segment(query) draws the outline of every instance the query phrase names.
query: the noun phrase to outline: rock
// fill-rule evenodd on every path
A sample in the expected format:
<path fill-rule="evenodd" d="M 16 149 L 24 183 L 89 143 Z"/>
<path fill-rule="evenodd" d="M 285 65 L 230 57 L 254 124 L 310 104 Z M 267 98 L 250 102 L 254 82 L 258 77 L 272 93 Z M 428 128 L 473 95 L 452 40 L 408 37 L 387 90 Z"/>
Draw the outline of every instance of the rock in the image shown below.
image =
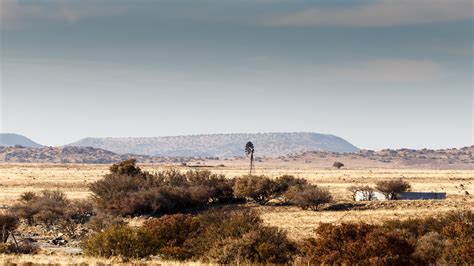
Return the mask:
<path fill-rule="evenodd" d="M 68 241 L 62 238 L 62 236 L 58 237 L 50 241 L 52 244 L 60 246 L 64 245 L 68 243 Z"/>

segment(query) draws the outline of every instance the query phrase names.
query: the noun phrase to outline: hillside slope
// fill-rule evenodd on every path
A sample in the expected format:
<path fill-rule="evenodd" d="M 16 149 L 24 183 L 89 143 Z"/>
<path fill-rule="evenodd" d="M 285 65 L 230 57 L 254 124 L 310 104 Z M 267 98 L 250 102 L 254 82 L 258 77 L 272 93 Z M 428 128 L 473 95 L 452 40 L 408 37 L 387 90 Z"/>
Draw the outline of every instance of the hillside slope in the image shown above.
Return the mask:
<path fill-rule="evenodd" d="M 30 148 L 17 146 L 13 147 L 8 147 L 0 146 L 0 162 L 11 163 L 70 163 L 105 164 L 116 163 L 126 159 L 135 158 L 140 163 L 180 163 L 188 161 L 193 158 L 173 158 L 155 157 L 143 155 L 123 154 L 117 154 L 106 150 L 89 147 L 52 147 Z"/>
<path fill-rule="evenodd" d="M 256 156 L 276 156 L 309 151 L 325 151 L 342 153 L 357 152 L 359 149 L 342 138 L 332 135 L 302 132 L 292 133 L 226 134 L 192 135 L 186 136 L 151 137 L 143 138 L 86 138 L 70 144 L 70 146 L 87 146 L 109 150 L 118 153 L 126 153 L 143 154 L 155 156 L 190 156 L 213 157 L 226 157 L 239 156 L 243 155 L 245 142 L 251 141 L 254 143 Z"/>
<path fill-rule="evenodd" d="M 19 145 L 25 147 L 34 148 L 38 148 L 43 146 L 39 144 L 24 136 L 16 134 L 10 133 L 0 133 L 0 146 L 12 146 Z"/>

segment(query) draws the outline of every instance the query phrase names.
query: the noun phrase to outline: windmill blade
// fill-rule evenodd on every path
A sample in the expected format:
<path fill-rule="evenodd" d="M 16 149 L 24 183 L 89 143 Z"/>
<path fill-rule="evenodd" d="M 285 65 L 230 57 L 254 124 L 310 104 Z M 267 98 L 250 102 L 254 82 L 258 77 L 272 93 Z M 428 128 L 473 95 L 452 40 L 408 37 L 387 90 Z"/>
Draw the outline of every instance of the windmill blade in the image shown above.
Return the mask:
<path fill-rule="evenodd" d="M 253 154 L 254 151 L 254 147 L 253 143 L 249 141 L 249 143 L 248 141 L 245 147 L 245 151 L 247 156 L 251 154 Z"/>

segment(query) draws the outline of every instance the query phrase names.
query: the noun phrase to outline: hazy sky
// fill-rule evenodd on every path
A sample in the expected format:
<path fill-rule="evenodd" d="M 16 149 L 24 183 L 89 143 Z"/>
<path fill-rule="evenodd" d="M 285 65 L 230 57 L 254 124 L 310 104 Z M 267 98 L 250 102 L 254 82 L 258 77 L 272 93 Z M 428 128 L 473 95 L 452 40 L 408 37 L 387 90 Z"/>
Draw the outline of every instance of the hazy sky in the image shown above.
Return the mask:
<path fill-rule="evenodd" d="M 71 1 L 59 0 L 0 0 L 1 37 L 0 58 L 1 89 L 0 131 L 23 134 L 42 144 L 59 145 L 70 143 L 84 137 L 127 136 L 156 136 L 206 133 L 308 131 L 334 134 L 344 138 L 361 148 L 430 148 L 459 147 L 473 144 L 473 0 L 300 1 L 296 0 L 158 0 L 154 1 L 92 0 Z"/>

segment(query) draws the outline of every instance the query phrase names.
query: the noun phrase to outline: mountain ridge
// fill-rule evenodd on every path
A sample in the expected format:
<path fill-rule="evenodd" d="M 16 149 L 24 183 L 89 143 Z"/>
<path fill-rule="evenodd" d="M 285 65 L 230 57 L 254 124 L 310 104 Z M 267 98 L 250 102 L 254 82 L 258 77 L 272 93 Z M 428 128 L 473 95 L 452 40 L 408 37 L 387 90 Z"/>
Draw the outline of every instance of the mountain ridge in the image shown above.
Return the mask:
<path fill-rule="evenodd" d="M 252 141 L 256 148 L 256 155 L 261 156 L 275 156 L 308 151 L 325 151 L 343 153 L 348 153 L 360 151 L 357 147 L 342 138 L 334 135 L 309 132 L 278 132 L 274 133 L 236 133 L 206 134 L 173 136 L 153 137 L 125 137 L 85 138 L 67 145 L 68 146 L 91 147 L 103 149 L 118 153 L 128 153 L 141 154 L 153 156 L 175 156 L 228 157 L 243 155 L 243 147 L 247 141 Z"/>
<path fill-rule="evenodd" d="M 37 143 L 25 136 L 13 133 L 0 133 L 0 146 L 6 146 L 6 147 L 19 145 L 24 147 L 33 148 L 39 148 L 44 146 L 38 143 Z"/>

